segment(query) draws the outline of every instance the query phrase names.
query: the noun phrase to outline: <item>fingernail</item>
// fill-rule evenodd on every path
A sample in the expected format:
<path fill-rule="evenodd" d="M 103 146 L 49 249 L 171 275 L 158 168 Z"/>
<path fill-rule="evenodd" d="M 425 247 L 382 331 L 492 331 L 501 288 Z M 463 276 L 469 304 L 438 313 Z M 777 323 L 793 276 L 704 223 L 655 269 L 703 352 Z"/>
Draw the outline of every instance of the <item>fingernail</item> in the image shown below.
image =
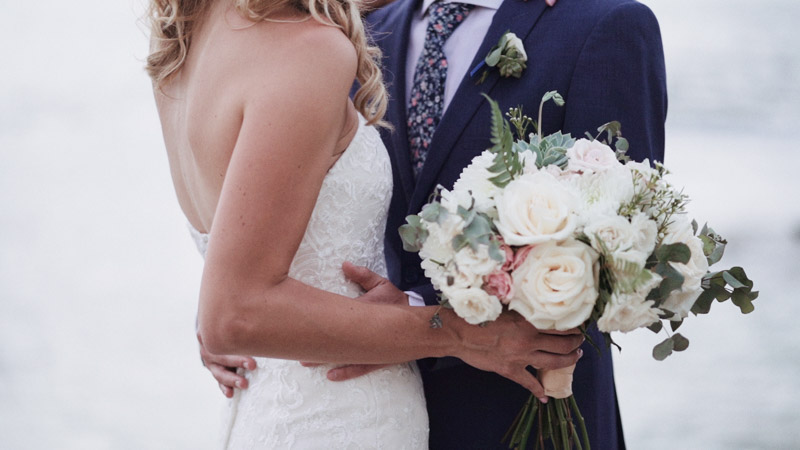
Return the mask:
<path fill-rule="evenodd" d="M 237 380 L 235 383 L 235 386 L 240 389 L 242 389 L 243 383 L 241 380 Z"/>
<path fill-rule="evenodd" d="M 579 359 L 580 358 L 582 357 L 584 352 L 583 351 L 582 349 L 578 349 L 577 351 Z"/>
<path fill-rule="evenodd" d="M 219 387 L 223 395 L 227 395 L 227 392 L 226 387 L 220 384 L 219 383 Z"/>
<path fill-rule="evenodd" d="M 336 370 L 332 370 L 328 372 L 328 379 L 332 381 L 335 381 L 339 379 L 339 372 Z"/>
<path fill-rule="evenodd" d="M 548 397 L 544 396 L 546 397 L 541 397 L 540 396 L 539 401 L 544 404 L 548 403 Z"/>

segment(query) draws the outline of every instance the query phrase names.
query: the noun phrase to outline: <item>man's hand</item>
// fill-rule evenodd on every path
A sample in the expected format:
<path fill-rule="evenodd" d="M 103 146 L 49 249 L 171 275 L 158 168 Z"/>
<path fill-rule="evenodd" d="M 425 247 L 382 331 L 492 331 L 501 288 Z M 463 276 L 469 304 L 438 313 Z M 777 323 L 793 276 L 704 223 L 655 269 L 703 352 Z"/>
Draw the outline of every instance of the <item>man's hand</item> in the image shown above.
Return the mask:
<path fill-rule="evenodd" d="M 204 365 L 211 373 L 218 383 L 223 395 L 230 399 L 233 396 L 234 388 L 245 389 L 249 386 L 246 378 L 237 372 L 238 368 L 249 370 L 253 370 L 257 367 L 254 359 L 249 357 L 226 355 L 217 355 L 209 353 L 205 348 L 199 333 L 197 336 L 200 347 L 200 353 Z"/>
<path fill-rule="evenodd" d="M 367 292 L 355 300 L 377 304 L 385 304 L 408 305 L 408 296 L 398 289 L 388 280 L 362 266 L 356 266 L 346 261 L 342 267 L 346 278 L 360 285 Z M 391 364 L 354 364 L 336 367 L 328 371 L 327 378 L 332 381 L 343 381 L 356 378 L 386 367 Z M 312 367 L 319 366 L 319 363 L 302 362 L 304 367 Z"/>

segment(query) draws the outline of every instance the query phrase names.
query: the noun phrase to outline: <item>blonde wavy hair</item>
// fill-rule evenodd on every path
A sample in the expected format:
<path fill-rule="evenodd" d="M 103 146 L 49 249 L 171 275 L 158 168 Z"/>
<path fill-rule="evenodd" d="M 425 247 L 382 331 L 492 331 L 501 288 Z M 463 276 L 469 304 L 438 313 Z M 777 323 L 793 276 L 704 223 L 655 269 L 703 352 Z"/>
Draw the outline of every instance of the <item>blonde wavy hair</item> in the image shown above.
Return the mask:
<path fill-rule="evenodd" d="M 254 22 L 269 20 L 270 15 L 287 6 L 309 15 L 318 22 L 340 28 L 350 40 L 355 48 L 358 62 L 356 78 L 360 85 L 353 99 L 355 107 L 367 120 L 369 124 L 388 126 L 383 120 L 388 101 L 379 62 L 381 58 L 381 51 L 368 41 L 357 2 L 353 0 L 233 0 L 237 11 L 244 17 Z M 226 0 L 151 0 L 148 12 L 151 34 L 151 50 L 147 59 L 146 70 L 156 86 L 160 88 L 178 72 L 185 62 L 191 43 L 192 33 L 203 19 L 212 1 Z"/>

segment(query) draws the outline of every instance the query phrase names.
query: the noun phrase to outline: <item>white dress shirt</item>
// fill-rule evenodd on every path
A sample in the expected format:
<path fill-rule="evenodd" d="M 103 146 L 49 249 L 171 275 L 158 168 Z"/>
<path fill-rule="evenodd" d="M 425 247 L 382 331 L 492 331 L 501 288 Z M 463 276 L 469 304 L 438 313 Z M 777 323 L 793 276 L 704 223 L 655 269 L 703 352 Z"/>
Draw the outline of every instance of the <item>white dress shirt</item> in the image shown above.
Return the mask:
<path fill-rule="evenodd" d="M 470 66 L 490 27 L 493 17 L 504 0 L 459 0 L 460 3 L 476 5 L 454 31 L 445 43 L 443 50 L 448 62 L 448 71 L 445 86 L 443 109 L 443 114 L 447 108 L 463 78 L 472 68 Z M 416 65 L 424 46 L 428 21 L 428 10 L 435 0 L 424 0 L 420 9 L 414 12 L 411 24 L 406 65 L 406 93 L 405 104 L 408 109 Z M 420 295 L 412 291 L 407 291 L 410 306 L 425 306 L 424 301 Z M 439 0 L 443 3 L 449 3 L 451 0 Z"/>
<path fill-rule="evenodd" d="M 459 3 L 476 5 L 454 31 L 444 44 L 443 50 L 448 62 L 448 71 L 445 86 L 443 112 L 446 110 L 463 78 L 472 68 L 470 66 L 490 27 L 493 17 L 504 0 L 460 0 Z M 405 103 L 407 108 L 409 103 L 416 65 L 423 50 L 428 22 L 428 10 L 435 0 L 424 0 L 420 9 L 414 12 L 411 24 L 406 65 L 406 96 Z M 439 0 L 443 3 L 450 3 L 450 0 Z"/>

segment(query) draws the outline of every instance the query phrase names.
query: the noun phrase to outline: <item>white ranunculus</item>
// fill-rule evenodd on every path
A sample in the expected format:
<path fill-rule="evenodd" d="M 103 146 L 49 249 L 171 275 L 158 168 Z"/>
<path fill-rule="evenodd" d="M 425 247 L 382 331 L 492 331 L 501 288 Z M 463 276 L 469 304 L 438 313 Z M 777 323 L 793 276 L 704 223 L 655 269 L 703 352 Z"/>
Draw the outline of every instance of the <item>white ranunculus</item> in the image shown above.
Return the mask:
<path fill-rule="evenodd" d="M 419 252 L 420 258 L 425 259 L 432 259 L 441 263 L 446 263 L 452 259 L 454 255 L 454 250 L 452 246 L 452 241 L 455 236 L 463 232 L 464 222 L 462 218 L 456 214 L 448 214 L 445 220 L 441 223 L 422 221 L 428 232 L 428 236 Z"/>
<path fill-rule="evenodd" d="M 441 291 L 443 287 L 447 286 L 447 279 L 451 276 L 445 266 L 442 265 L 430 259 L 423 259 L 421 263 L 421 267 L 424 271 L 425 276 L 430 279 L 434 288 Z"/>
<path fill-rule="evenodd" d="M 653 252 L 656 244 L 658 231 L 658 226 L 655 221 L 649 218 L 646 214 L 639 213 L 631 218 L 631 225 L 635 231 L 634 246 L 635 249 L 644 253 L 650 256 Z"/>
<path fill-rule="evenodd" d="M 608 146 L 596 140 L 578 139 L 572 147 L 567 150 L 567 156 L 569 157 L 568 170 L 575 172 L 592 173 L 605 171 L 622 165 L 617 158 L 615 152 Z"/>
<path fill-rule="evenodd" d="M 702 292 L 701 283 L 708 270 L 708 262 L 704 254 L 702 241 L 694 235 L 691 224 L 684 215 L 675 216 L 673 221 L 668 228 L 662 244 L 684 243 L 690 248 L 691 258 L 687 264 L 671 263 L 676 270 L 684 277 L 684 282 L 680 290 L 673 291 L 667 299 L 662 303 L 661 307 L 676 314 L 673 320 L 679 320 L 688 316 L 690 310 L 696 300 Z"/>
<path fill-rule="evenodd" d="M 526 150 L 519 153 L 521 163 L 523 164 L 523 174 L 532 174 L 537 172 L 540 170 L 537 166 L 536 162 L 537 158 L 536 154 L 529 150 Z"/>
<path fill-rule="evenodd" d="M 496 175 L 491 173 L 487 170 L 493 163 L 495 154 L 487 150 L 473 159 L 469 166 L 464 169 L 453 187 L 453 191 L 458 191 L 471 192 L 472 196 L 475 200 L 475 209 L 486 214 L 494 215 L 494 196 L 502 190 L 488 179 Z"/>
<path fill-rule="evenodd" d="M 618 331 L 625 333 L 635 330 L 639 328 L 648 326 L 659 320 L 659 310 L 653 307 L 654 301 L 651 300 L 647 301 L 640 297 L 636 297 L 632 294 L 614 294 L 611 301 L 605 306 L 603 314 L 598 320 L 597 324 L 600 331 L 608 333 Z"/>
<path fill-rule="evenodd" d="M 617 213 L 621 205 L 631 202 L 634 192 L 633 181 L 630 171 L 623 166 L 618 166 L 599 173 L 585 173 L 579 176 L 565 179 L 577 194 L 581 203 L 579 208 L 581 212 L 580 223 L 584 224 L 592 215 L 603 214 L 613 215 Z"/>
<path fill-rule="evenodd" d="M 513 48 L 517 50 L 519 57 L 523 62 L 527 61 L 527 56 L 522 40 L 517 37 L 515 33 L 508 32 L 510 33 L 506 33 L 507 40 L 505 45 L 505 49 L 509 49 Z"/>
<path fill-rule="evenodd" d="M 456 267 L 459 272 L 467 272 L 478 277 L 486 276 L 499 269 L 504 264 L 490 257 L 488 250 L 488 246 L 484 245 L 480 245 L 477 252 L 468 246 L 458 251 L 455 255 L 453 261 Z"/>
<path fill-rule="evenodd" d="M 599 331 L 608 332 L 620 331 L 626 333 L 639 328 L 647 326 L 659 320 L 660 309 L 653 308 L 654 300 L 645 300 L 650 290 L 658 286 L 663 279 L 658 275 L 651 272 L 651 279 L 634 292 L 630 293 L 613 293 L 610 300 L 606 305 L 603 313 L 597 323 Z"/>
<path fill-rule="evenodd" d="M 625 270 L 619 270 L 625 268 L 622 264 L 626 262 L 634 264 L 641 269 L 645 264 L 650 254 L 639 250 L 636 245 L 639 235 L 638 230 L 624 217 L 617 215 L 598 215 L 592 217 L 584 229 L 592 244 L 593 248 L 602 253 L 605 248 L 612 264 L 612 269 L 619 282 L 630 276 Z"/>
<path fill-rule="evenodd" d="M 535 246 L 525 260 L 512 274 L 515 295 L 509 303 L 509 308 L 516 311 L 539 329 L 567 330 L 581 325 L 590 316 L 598 295 L 598 254 L 590 247 L 572 238 L 562 243 L 549 242 Z"/>
<path fill-rule="evenodd" d="M 511 182 L 497 197 L 498 219 L 495 224 L 507 244 L 516 246 L 534 244 L 551 241 L 561 241 L 569 237 L 575 229 L 576 225 L 575 207 L 576 199 L 572 193 L 549 173 L 541 171 L 531 174 L 526 174 Z"/>
<path fill-rule="evenodd" d="M 443 288 L 442 293 L 446 296 L 457 315 L 469 323 L 475 325 L 494 320 L 499 316 L 502 311 L 502 305 L 497 297 L 489 294 L 479 287 L 463 288 L 459 287 Z"/>
<path fill-rule="evenodd" d="M 454 190 L 450 191 L 446 189 L 440 189 L 440 204 L 452 215 L 457 214 L 459 206 L 465 209 L 469 209 L 472 205 L 473 201 L 472 195 L 466 190 Z"/>

